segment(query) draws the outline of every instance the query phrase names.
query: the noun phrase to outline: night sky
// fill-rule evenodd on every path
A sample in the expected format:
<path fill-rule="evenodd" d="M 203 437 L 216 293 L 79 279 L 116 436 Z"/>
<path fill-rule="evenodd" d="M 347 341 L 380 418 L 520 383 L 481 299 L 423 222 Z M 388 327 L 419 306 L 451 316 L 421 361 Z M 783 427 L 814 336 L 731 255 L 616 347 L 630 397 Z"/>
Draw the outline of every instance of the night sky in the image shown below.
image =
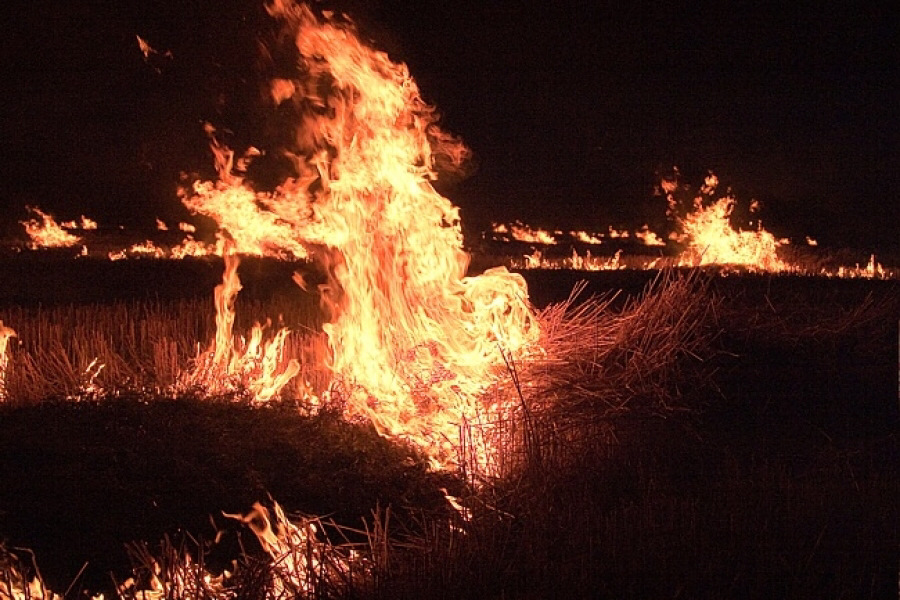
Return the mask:
<path fill-rule="evenodd" d="M 896 10 L 887 3 L 812 2 L 750 3 L 545 3 L 435 2 L 367 2 L 356 0 L 330 5 L 353 16 L 367 40 L 409 65 L 427 101 L 438 105 L 446 129 L 462 137 L 475 154 L 466 179 L 449 178 L 440 189 L 462 208 L 465 225 L 476 230 L 491 221 L 519 219 L 546 227 L 581 228 L 656 226 L 664 222 L 664 203 L 652 195 L 656 174 L 678 166 L 687 181 L 699 183 L 709 168 L 745 202 L 761 200 L 765 225 L 780 235 L 814 236 L 824 244 L 894 252 L 900 247 L 900 101 Z M 152 228 L 156 216 L 173 222 L 187 217 L 175 194 L 182 173 L 212 174 L 203 121 L 231 130 L 232 143 L 265 146 L 265 118 L 259 100 L 258 41 L 269 25 L 261 3 L 254 0 L 40 1 L 5 7 L 1 105 L 3 234 L 14 233 L 28 203 L 67 219 L 85 214 L 105 224 Z M 141 35 L 161 53 L 146 61 L 134 36 Z"/>

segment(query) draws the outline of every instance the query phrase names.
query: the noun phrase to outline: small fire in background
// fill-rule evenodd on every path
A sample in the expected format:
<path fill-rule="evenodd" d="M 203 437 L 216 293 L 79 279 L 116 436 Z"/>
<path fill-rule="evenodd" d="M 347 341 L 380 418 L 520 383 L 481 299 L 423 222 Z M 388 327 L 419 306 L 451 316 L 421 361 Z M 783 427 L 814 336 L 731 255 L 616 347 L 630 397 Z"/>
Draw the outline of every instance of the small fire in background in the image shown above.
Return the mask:
<path fill-rule="evenodd" d="M 44 248 L 63 248 L 75 246 L 81 242 L 81 238 L 70 233 L 57 223 L 54 217 L 42 211 L 38 207 L 26 206 L 27 211 L 33 215 L 30 219 L 21 222 L 30 240 L 29 246 L 33 249 Z M 71 222 L 72 228 L 76 228 L 76 222 Z M 88 221 L 95 228 L 97 223 Z"/>
<path fill-rule="evenodd" d="M 665 246 L 665 242 L 654 232 L 650 230 L 649 226 L 645 224 L 642 227 L 635 231 L 635 237 L 642 243 L 647 246 L 653 246 L 660 247 Z"/>
<path fill-rule="evenodd" d="M 493 224 L 492 230 L 496 237 L 499 236 L 503 239 L 511 239 L 517 241 L 547 245 L 556 245 L 557 241 L 553 233 L 543 229 L 532 228 L 520 222 L 516 222 L 509 225 L 498 223 Z"/>
<path fill-rule="evenodd" d="M 686 246 L 678 261 L 679 266 L 735 265 L 766 272 L 780 272 L 788 269 L 788 265 L 778 256 L 777 250 L 786 240 L 778 240 L 759 223 L 755 229 L 742 230 L 732 226 L 731 220 L 737 201 L 730 189 L 720 196 L 718 178 L 713 172 L 708 173 L 698 191 L 692 195 L 690 187 L 681 183 L 679 170 L 675 168 L 672 174 L 661 179 L 660 188 L 665 195 L 668 215 L 676 226 L 670 238 Z M 758 203 L 753 202 L 750 208 L 752 213 L 758 212 Z"/>
<path fill-rule="evenodd" d="M 597 234 L 593 234 L 583 230 L 582 230 L 572 232 L 573 237 L 578 241 L 585 244 L 594 245 L 602 245 L 603 243 L 602 236 Z"/>
<path fill-rule="evenodd" d="M 96 230 L 99 227 L 97 222 L 83 215 L 82 214 L 79 220 L 73 220 L 61 223 L 60 225 L 63 229 L 72 230 L 78 229 L 84 231 Z"/>

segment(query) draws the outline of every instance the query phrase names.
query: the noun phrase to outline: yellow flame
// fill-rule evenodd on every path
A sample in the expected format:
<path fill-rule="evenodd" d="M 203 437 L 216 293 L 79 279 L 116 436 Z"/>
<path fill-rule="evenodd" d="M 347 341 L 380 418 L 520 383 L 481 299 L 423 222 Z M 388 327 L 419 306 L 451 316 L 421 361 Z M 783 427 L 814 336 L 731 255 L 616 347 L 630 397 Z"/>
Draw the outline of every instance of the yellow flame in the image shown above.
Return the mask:
<path fill-rule="evenodd" d="M 69 247 L 77 245 L 82 239 L 67 232 L 58 224 L 52 216 L 35 207 L 27 206 L 27 210 L 34 215 L 31 219 L 21 222 L 31 241 L 29 245 L 32 249 L 56 247 Z"/>
<path fill-rule="evenodd" d="M 504 372 L 507 356 L 523 357 L 536 342 L 539 334 L 523 278 L 500 267 L 477 277 L 465 277 L 469 257 L 463 252 L 458 210 L 432 187 L 438 153 L 456 165 L 467 153 L 460 143 L 436 128 L 433 110 L 424 103 L 406 67 L 361 43 L 351 26 L 328 19 L 319 20 L 308 7 L 277 1 L 270 7 L 271 14 L 282 22 L 297 46 L 301 68 L 292 82 L 294 93 L 288 98 L 285 83 L 278 83 L 275 98 L 307 107 L 297 139 L 312 146 L 292 149 L 299 174 L 268 195 L 254 192 L 231 167 L 234 156 L 220 145 L 216 149 L 222 171 L 219 182 L 198 182 L 184 204 L 193 211 L 215 218 L 242 253 L 287 254 L 296 258 L 311 255 L 326 272 L 329 282 L 320 289 L 330 320 L 324 327 L 330 343 L 332 371 L 346 397 L 347 413 L 368 417 L 382 434 L 406 437 L 426 449 L 436 465 L 454 465 L 460 428 L 482 420 L 494 408 L 481 403 L 482 392 Z M 484 465 L 487 448 L 480 446 L 477 461 Z"/>
<path fill-rule="evenodd" d="M 649 246 L 665 246 L 665 242 L 661 239 L 659 235 L 649 229 L 649 226 L 645 224 L 639 229 L 635 231 L 635 237 L 643 244 Z"/>
<path fill-rule="evenodd" d="M 83 215 L 82 215 L 79 220 L 74 220 L 61 223 L 60 228 L 67 229 L 96 230 L 98 226 L 97 222 Z"/>
<path fill-rule="evenodd" d="M 590 233 L 581 229 L 580 231 L 574 231 L 570 232 L 570 235 L 577 240 L 583 243 L 594 245 L 599 245 L 603 244 L 602 238 L 604 234 L 596 233 Z"/>
<path fill-rule="evenodd" d="M 787 270 L 789 266 L 777 256 L 777 250 L 783 243 L 761 227 L 754 231 L 740 231 L 731 226 L 729 219 L 735 204 L 735 199 L 731 196 L 725 196 L 708 206 L 698 208 L 681 221 L 682 232 L 688 241 L 688 247 L 680 258 L 679 264 L 686 266 L 697 266 L 713 264 L 728 265 L 738 265 L 763 271 L 776 272 Z"/>
<path fill-rule="evenodd" d="M 235 315 L 234 303 L 241 286 L 237 271 L 240 261 L 231 244 L 226 242 L 224 249 L 225 270 L 222 283 L 215 288 L 214 297 L 216 316 L 216 336 L 207 351 L 201 353 L 195 358 L 193 370 L 182 374 L 176 388 L 183 390 L 199 390 L 206 395 L 217 396 L 235 393 L 249 393 L 252 402 L 264 403 L 274 399 L 301 368 L 297 359 L 284 360 L 284 348 L 289 331 L 283 327 L 269 340 L 264 340 L 265 327 L 257 323 L 252 329 L 249 341 L 235 337 L 233 330 Z"/>

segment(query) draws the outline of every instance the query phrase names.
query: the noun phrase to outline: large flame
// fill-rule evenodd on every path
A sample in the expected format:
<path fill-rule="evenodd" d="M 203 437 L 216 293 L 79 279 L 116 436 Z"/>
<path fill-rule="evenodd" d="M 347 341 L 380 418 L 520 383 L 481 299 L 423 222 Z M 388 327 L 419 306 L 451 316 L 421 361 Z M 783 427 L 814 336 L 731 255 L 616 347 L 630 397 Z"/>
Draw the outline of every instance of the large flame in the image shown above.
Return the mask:
<path fill-rule="evenodd" d="M 308 8 L 277 0 L 269 9 L 295 43 L 301 62 L 296 76 L 274 81 L 271 94 L 277 103 L 289 103 L 301 116 L 295 148 L 289 148 L 298 173 L 272 193 L 256 193 L 233 166 L 233 154 L 221 145 L 214 144 L 221 170 L 219 182 L 198 182 L 185 203 L 191 210 L 214 218 L 235 243 L 237 251 L 303 257 L 309 254 L 326 270 L 328 283 L 319 288 L 331 321 L 324 326 L 330 345 L 330 365 L 349 414 L 369 418 L 383 434 L 404 437 L 424 447 L 436 465 L 456 465 L 460 430 L 489 418 L 497 408 L 482 403 L 483 393 L 505 370 L 508 358 L 518 359 L 531 350 L 540 336 L 522 278 L 499 267 L 474 278 L 465 275 L 469 257 L 463 252 L 458 210 L 432 187 L 438 154 L 456 165 L 467 155 L 464 146 L 436 128 L 434 111 L 424 103 L 407 67 L 362 44 L 349 24 L 319 18 Z M 475 459 L 484 467 L 488 450 L 476 440 Z"/>

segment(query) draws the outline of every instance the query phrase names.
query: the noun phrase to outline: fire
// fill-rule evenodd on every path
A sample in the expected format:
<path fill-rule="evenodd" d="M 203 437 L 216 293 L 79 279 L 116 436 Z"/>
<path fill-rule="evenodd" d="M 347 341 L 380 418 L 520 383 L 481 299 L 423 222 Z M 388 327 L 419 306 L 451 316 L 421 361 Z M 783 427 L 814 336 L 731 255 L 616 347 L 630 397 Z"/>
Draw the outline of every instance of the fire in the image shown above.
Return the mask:
<path fill-rule="evenodd" d="M 665 243 L 659 235 L 649 229 L 649 226 L 645 224 L 639 229 L 635 231 L 635 237 L 642 243 L 647 246 L 665 246 Z"/>
<path fill-rule="evenodd" d="M 778 240 L 760 225 L 754 230 L 743 231 L 732 226 L 731 217 L 736 204 L 736 199 L 730 190 L 717 199 L 720 181 L 713 172 L 708 173 L 698 191 L 691 199 L 685 199 L 678 194 L 683 191 L 690 191 L 690 187 L 679 183 L 680 172 L 675 168 L 673 173 L 662 178 L 659 186 L 667 201 L 667 213 L 677 226 L 670 238 L 687 246 L 677 261 L 680 266 L 728 265 L 770 272 L 786 271 L 789 267 L 777 254 L 777 249 L 787 241 Z M 751 212 L 757 212 L 760 204 L 754 200 L 749 207 Z"/>
<path fill-rule="evenodd" d="M 268 10 L 284 24 L 299 53 L 300 68 L 293 79 L 274 81 L 272 91 L 275 102 L 291 102 L 303 113 L 297 148 L 287 150 L 296 160 L 297 174 L 272 193 L 255 192 L 235 168 L 232 151 L 213 143 L 221 168 L 219 182 L 197 182 L 183 203 L 192 211 L 214 218 L 235 244 L 235 252 L 312 258 L 325 270 L 329 282 L 319 290 L 330 321 L 323 327 L 330 343 L 330 367 L 346 403 L 348 416 L 365 416 L 384 434 L 412 440 L 426 450 L 436 466 L 456 465 L 460 429 L 486 421 L 502 407 L 484 405 L 482 393 L 505 372 L 507 360 L 524 358 L 537 344 L 539 332 L 522 277 L 499 267 L 476 277 L 465 277 L 469 257 L 463 251 L 458 209 L 432 187 L 438 154 L 457 165 L 468 155 L 463 145 L 438 129 L 433 109 L 424 103 L 408 69 L 360 42 L 351 26 L 330 18 L 319 20 L 308 7 L 277 1 Z M 489 450 L 476 431 L 475 450 L 477 465 L 486 466 Z"/>
<path fill-rule="evenodd" d="M 553 245 L 557 244 L 557 240 L 552 233 L 546 230 L 537 228 L 533 228 L 520 222 L 515 222 L 508 226 L 501 224 L 493 224 L 493 233 L 508 236 L 514 240 L 522 242 L 549 245 Z"/>
<path fill-rule="evenodd" d="M 603 234 L 593 234 L 583 230 L 570 232 L 573 238 L 582 243 L 593 245 L 599 245 L 603 244 L 602 238 Z"/>
<path fill-rule="evenodd" d="M 681 255 L 679 263 L 684 266 L 697 266 L 713 264 L 726 265 L 738 265 L 770 272 L 777 272 L 787 270 L 789 266 L 777 256 L 777 250 L 784 242 L 775 238 L 771 233 L 761 228 L 754 231 L 743 231 L 734 229 L 729 222 L 729 218 L 734 208 L 735 200 L 732 196 L 725 196 L 707 207 L 701 207 L 681 221 L 682 231 L 688 242 L 688 247 Z"/>
<path fill-rule="evenodd" d="M 82 215 L 79 220 L 74 220 L 61 223 L 60 227 L 70 230 L 75 229 L 79 229 L 85 231 L 92 230 L 96 230 L 98 226 L 97 222 L 83 215 Z"/>
<path fill-rule="evenodd" d="M 233 329 L 235 316 L 234 303 L 241 286 L 237 271 L 240 261 L 231 244 L 225 243 L 224 248 L 225 269 L 222 283 L 215 288 L 214 295 L 216 314 L 216 336 L 208 350 L 199 354 L 192 370 L 183 374 L 177 386 L 181 390 L 200 389 L 205 395 L 216 396 L 239 393 L 249 393 L 252 401 L 259 403 L 267 402 L 278 395 L 282 389 L 301 370 L 297 359 L 283 360 L 284 347 L 289 331 L 285 328 L 280 329 L 271 340 L 264 341 L 265 328 L 258 324 L 253 327 L 249 341 L 234 336 Z"/>
<path fill-rule="evenodd" d="M 26 208 L 33 216 L 32 218 L 21 222 L 31 241 L 29 245 L 32 249 L 58 247 L 71 247 L 80 243 L 81 238 L 65 231 L 55 220 L 52 216 L 35 207 L 27 206 Z"/>
<path fill-rule="evenodd" d="M 10 339 L 17 336 L 16 331 L 11 328 L 4 325 L 2 320 L 0 320 L 0 401 L 6 400 L 6 388 L 5 384 L 6 378 L 6 372 L 9 360 L 7 352 Z"/>

